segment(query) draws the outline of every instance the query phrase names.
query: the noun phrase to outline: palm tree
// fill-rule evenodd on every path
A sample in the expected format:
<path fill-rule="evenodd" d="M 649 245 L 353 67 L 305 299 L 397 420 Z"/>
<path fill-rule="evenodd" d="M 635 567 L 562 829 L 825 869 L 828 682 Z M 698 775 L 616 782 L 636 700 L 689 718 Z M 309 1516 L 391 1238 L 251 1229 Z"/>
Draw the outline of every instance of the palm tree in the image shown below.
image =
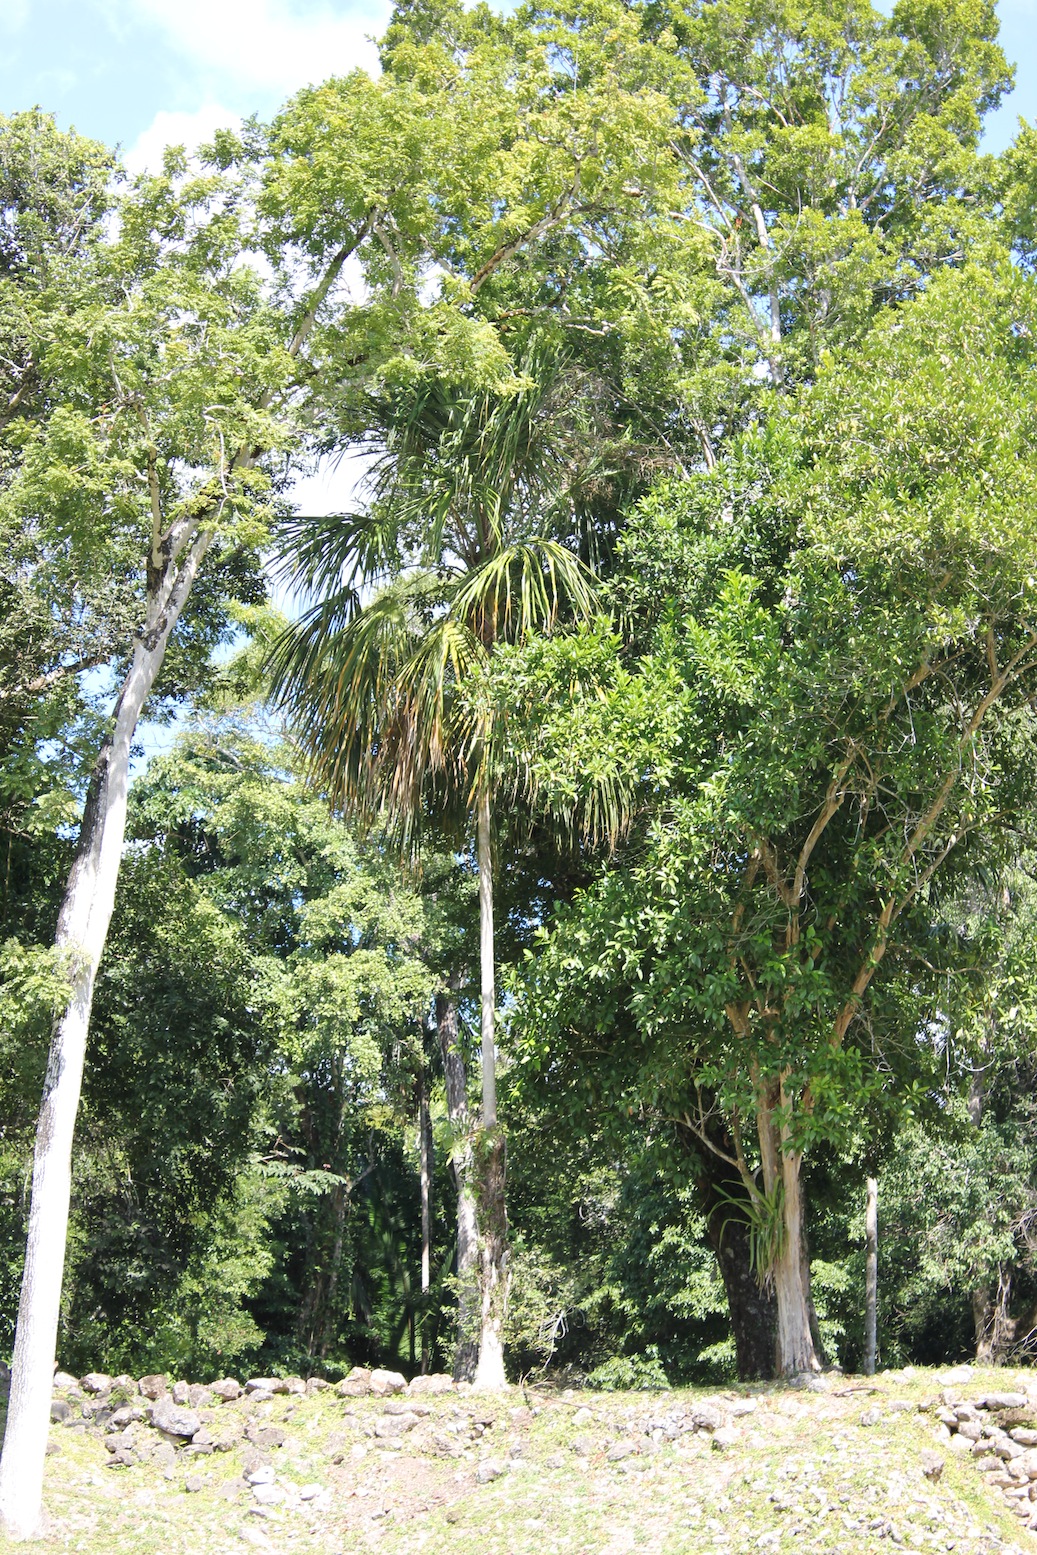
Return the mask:
<path fill-rule="evenodd" d="M 333 803 L 387 823 L 406 845 L 416 845 L 423 820 L 460 812 L 474 841 L 479 880 L 482 1092 L 481 1125 L 470 1143 L 477 1181 L 479 1333 L 476 1385 L 494 1389 L 504 1385 L 502 1330 L 507 1300 L 504 1137 L 497 1120 L 492 846 L 494 793 L 503 734 L 485 690 L 487 669 L 499 645 L 554 629 L 562 616 L 586 617 L 595 607 L 594 576 L 573 549 L 580 495 L 601 472 L 602 454 L 589 458 L 588 400 L 564 365 L 534 352 L 508 390 L 471 392 L 434 378 L 382 412 L 385 440 L 370 477 L 371 501 L 359 514 L 295 520 L 285 549 L 317 603 L 280 640 L 271 659 L 276 692 L 290 711 L 317 778 Z"/>

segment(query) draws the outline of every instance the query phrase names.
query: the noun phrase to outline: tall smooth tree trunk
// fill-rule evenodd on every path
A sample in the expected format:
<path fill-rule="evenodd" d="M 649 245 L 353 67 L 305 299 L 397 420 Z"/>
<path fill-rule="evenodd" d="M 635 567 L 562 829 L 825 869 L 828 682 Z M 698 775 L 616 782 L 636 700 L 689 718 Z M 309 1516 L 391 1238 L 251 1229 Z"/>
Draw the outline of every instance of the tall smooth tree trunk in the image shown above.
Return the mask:
<path fill-rule="evenodd" d="M 821 1370 L 815 1346 L 808 1275 L 803 1254 L 805 1231 L 801 1176 L 802 1154 L 789 1148 L 776 1112 L 781 1102 L 780 1089 L 776 1086 L 757 1096 L 757 1120 L 765 1189 L 770 1199 L 781 1196 L 782 1236 L 771 1269 L 777 1308 L 776 1341 L 776 1368 L 780 1375 L 789 1376 Z"/>
<path fill-rule="evenodd" d="M 114 711 L 112 728 L 102 747 L 90 782 L 77 850 L 60 910 L 55 945 L 67 962 L 69 1001 L 54 1025 L 36 1133 L 26 1255 L 19 1302 L 7 1420 L 0 1470 L 0 1519 L 13 1537 L 33 1537 L 41 1531 L 43 1474 L 48 1432 L 70 1201 L 72 1152 L 94 989 L 112 915 L 124 841 L 131 746 L 140 716 L 160 670 L 170 635 L 183 608 L 212 536 L 198 535 L 172 579 L 158 577 L 150 590 L 144 629 L 134 642 L 131 659 Z"/>
<path fill-rule="evenodd" d="M 878 1185 L 876 1179 L 869 1177 L 867 1181 L 866 1226 L 866 1268 L 864 1374 L 870 1376 L 875 1374 L 877 1359 L 877 1295 L 878 1273 L 878 1224 L 877 1205 Z"/>
<path fill-rule="evenodd" d="M 427 1299 L 431 1284 L 431 1242 L 433 1147 L 427 1090 L 423 1065 L 419 1081 L 419 1141 L 422 1250 L 421 1248 L 421 1286 L 422 1300 L 421 1323 L 421 1372 L 427 1373 L 429 1364 Z"/>
<path fill-rule="evenodd" d="M 508 1295 L 505 1140 L 497 1121 L 496 1088 L 494 935 L 491 815 L 488 785 L 483 781 L 478 794 L 476 820 L 480 921 L 482 1116 L 476 1151 L 479 1209 L 479 1274 L 480 1320 L 479 1353 L 474 1382 L 479 1389 L 497 1391 L 506 1387 L 503 1351 L 503 1334 Z"/>
<path fill-rule="evenodd" d="M 467 1098 L 467 1077 L 458 1039 L 458 1019 L 455 987 L 437 994 L 436 1005 L 437 1029 L 444 1073 L 448 1117 L 453 1135 L 451 1169 L 457 1195 L 457 1244 L 456 1267 L 459 1289 L 458 1322 L 453 1374 L 456 1381 L 473 1381 L 478 1357 L 478 1331 L 479 1321 L 478 1276 L 479 1241 L 477 1208 L 474 1190 L 472 1140 Z"/>

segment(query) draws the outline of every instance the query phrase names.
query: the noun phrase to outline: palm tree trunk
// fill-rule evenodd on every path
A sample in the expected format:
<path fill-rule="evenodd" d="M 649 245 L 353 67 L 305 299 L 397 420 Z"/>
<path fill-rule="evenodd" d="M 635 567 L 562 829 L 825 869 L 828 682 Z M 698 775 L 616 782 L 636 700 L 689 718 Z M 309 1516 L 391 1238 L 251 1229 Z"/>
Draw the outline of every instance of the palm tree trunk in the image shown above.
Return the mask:
<path fill-rule="evenodd" d="M 506 1170 L 505 1141 L 496 1118 L 495 987 L 491 813 L 488 783 L 482 781 L 478 795 L 476 819 L 477 858 L 479 875 L 482 1075 L 482 1124 L 476 1149 L 480 1233 L 479 1250 L 480 1339 L 475 1385 L 484 1390 L 501 1390 L 506 1384 L 503 1354 L 503 1332 L 508 1294 L 507 1226 L 505 1192 Z"/>
<path fill-rule="evenodd" d="M 453 1372 L 456 1381 L 473 1381 L 478 1355 L 477 1328 L 478 1324 L 477 1273 L 479 1239 L 471 1133 L 467 1096 L 467 1077 L 458 1039 L 458 1015 L 454 982 L 436 998 L 437 1027 L 444 1072 L 448 1116 L 453 1136 L 451 1168 L 457 1194 L 457 1245 L 456 1268 L 459 1289 L 457 1335 Z"/>
<path fill-rule="evenodd" d="M 428 1322 L 428 1299 L 431 1283 L 432 1174 L 433 1170 L 433 1142 L 424 1064 L 424 1059 L 419 1077 L 419 1139 L 421 1230 L 421 1288 L 422 1296 L 421 1319 L 421 1370 L 424 1375 L 429 1369 Z"/>

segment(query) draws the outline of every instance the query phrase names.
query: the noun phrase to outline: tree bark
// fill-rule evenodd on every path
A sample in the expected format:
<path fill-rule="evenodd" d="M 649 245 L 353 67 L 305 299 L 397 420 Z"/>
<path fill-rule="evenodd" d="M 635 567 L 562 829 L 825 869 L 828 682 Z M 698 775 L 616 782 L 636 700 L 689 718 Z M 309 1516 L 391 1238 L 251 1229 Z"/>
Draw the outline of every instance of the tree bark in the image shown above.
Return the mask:
<path fill-rule="evenodd" d="M 453 1373 L 456 1381 L 470 1381 L 474 1378 L 478 1355 L 478 1220 L 473 1184 L 472 1144 L 467 1099 L 467 1078 L 458 1040 L 458 1022 L 455 986 L 436 995 L 437 1028 L 444 1073 L 448 1117 L 453 1135 L 451 1170 L 457 1194 L 457 1245 L 456 1268 L 459 1290 L 457 1337 Z"/>
<path fill-rule="evenodd" d="M 55 945 L 67 960 L 70 998 L 54 1026 L 36 1134 L 26 1255 L 18 1313 L 6 1431 L 0 1467 L 0 1517 L 10 1535 L 22 1538 L 38 1535 L 42 1521 L 42 1489 L 69 1213 L 72 1151 L 95 982 L 112 915 L 124 841 L 131 746 L 141 712 L 159 674 L 170 635 L 180 615 L 212 536 L 197 536 L 171 580 L 164 573 L 150 588 L 145 627 L 134 641 L 131 659 L 114 711 L 112 730 L 101 748 L 88 791 L 77 850 L 60 910 Z"/>
<path fill-rule="evenodd" d="M 814 1339 L 808 1280 L 805 1276 L 803 1251 L 805 1231 L 801 1176 L 802 1155 L 790 1148 L 776 1119 L 776 1109 L 781 1100 L 780 1090 L 776 1088 L 757 1097 L 757 1119 L 765 1191 L 772 1202 L 779 1196 L 781 1204 L 781 1238 L 771 1265 L 777 1311 L 776 1340 L 776 1366 L 779 1375 L 788 1376 L 821 1370 Z"/>
<path fill-rule="evenodd" d="M 419 1078 L 419 1139 L 422 1247 L 421 1254 L 421 1288 L 422 1298 L 421 1321 L 421 1370 L 424 1375 L 429 1370 L 429 1353 L 427 1331 L 427 1303 L 431 1282 L 431 1243 L 433 1144 L 424 1065 Z"/>
<path fill-rule="evenodd" d="M 482 783 L 478 794 L 476 820 L 480 918 L 482 1117 L 476 1159 L 479 1208 L 479 1271 L 480 1321 L 479 1354 L 474 1381 L 481 1390 L 498 1391 L 506 1386 L 503 1352 L 503 1332 L 508 1295 L 505 1140 L 497 1122 L 496 1089 L 494 937 L 491 816 L 488 784 Z"/>
<path fill-rule="evenodd" d="M 869 1177 L 867 1181 L 866 1233 L 865 1341 L 863 1366 L 864 1374 L 870 1376 L 875 1374 L 877 1359 L 877 1301 L 878 1255 L 877 1180 Z"/>
<path fill-rule="evenodd" d="M 698 1140 L 694 1145 L 697 1162 L 697 1185 L 707 1233 L 725 1288 L 739 1380 L 746 1381 L 772 1379 L 775 1366 L 777 1313 L 772 1282 L 760 1280 L 752 1266 L 748 1215 L 741 1216 L 731 1200 L 748 1202 L 742 1181 L 736 1170 Z M 718 1130 L 714 1141 L 720 1151 L 731 1154 L 732 1141 Z"/>

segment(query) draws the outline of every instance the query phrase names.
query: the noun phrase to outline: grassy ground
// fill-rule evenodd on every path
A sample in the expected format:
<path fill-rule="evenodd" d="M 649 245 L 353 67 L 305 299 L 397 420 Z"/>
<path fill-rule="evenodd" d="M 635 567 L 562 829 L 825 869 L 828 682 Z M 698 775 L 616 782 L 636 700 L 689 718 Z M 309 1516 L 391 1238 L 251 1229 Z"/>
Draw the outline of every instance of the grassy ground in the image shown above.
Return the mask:
<path fill-rule="evenodd" d="M 852 1379 L 832 1379 L 825 1394 L 770 1388 L 706 1394 L 704 1390 L 609 1395 L 512 1389 L 502 1398 L 448 1395 L 414 1401 L 427 1412 L 397 1435 L 385 1399 L 341 1399 L 329 1393 L 218 1405 L 211 1411 L 213 1436 L 278 1424 L 286 1436 L 282 1445 L 257 1449 L 246 1441 L 206 1457 L 161 1451 L 127 1467 L 111 1468 L 103 1436 L 86 1430 L 81 1419 L 53 1427 L 46 1490 L 49 1531 L 44 1548 L 109 1555 L 242 1555 L 242 1549 L 319 1555 L 376 1549 L 390 1555 L 592 1555 L 792 1555 L 859 1555 L 900 1550 L 1037 1552 L 1037 1536 L 1027 1532 L 971 1461 L 952 1450 L 933 1413 L 917 1406 L 938 1403 L 943 1388 L 935 1373 L 916 1372 L 907 1379 L 883 1375 L 867 1386 Z M 705 1431 L 666 1434 L 711 1400 L 728 1417 L 719 1440 Z M 977 1372 L 958 1390 L 963 1396 L 1032 1383 L 1032 1374 Z M 263 1506 L 243 1475 L 257 1470 L 272 1483 Z M 936 1449 L 945 1464 L 938 1481 L 925 1477 L 923 1455 Z M 148 1453 L 158 1438 L 139 1426 L 142 1448 Z"/>

